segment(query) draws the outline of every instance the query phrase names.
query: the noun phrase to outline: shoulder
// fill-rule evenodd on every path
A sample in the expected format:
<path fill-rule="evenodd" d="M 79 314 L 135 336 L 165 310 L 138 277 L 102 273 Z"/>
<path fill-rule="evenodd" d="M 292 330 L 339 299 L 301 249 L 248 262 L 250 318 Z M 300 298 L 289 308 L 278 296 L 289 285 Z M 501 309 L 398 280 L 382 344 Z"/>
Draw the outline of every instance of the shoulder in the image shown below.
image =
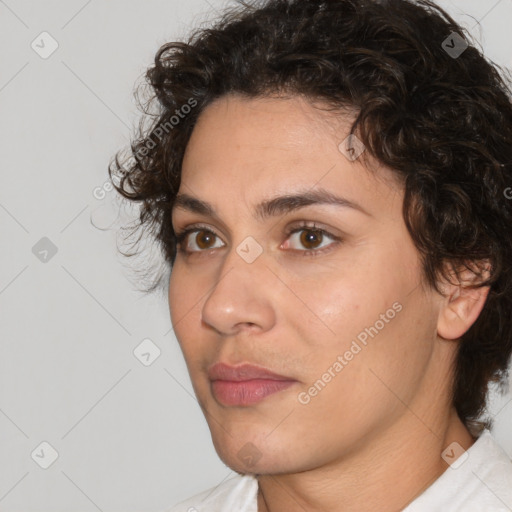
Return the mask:
<path fill-rule="evenodd" d="M 489 430 L 485 430 L 476 442 L 464 453 L 423 493 L 406 508 L 403 512 L 421 512 L 435 510 L 446 510 L 452 512 L 488 512 L 509 512 L 512 508 L 512 461 L 495 440 Z"/>
<path fill-rule="evenodd" d="M 256 478 L 250 475 L 237 475 L 216 486 L 206 490 L 177 504 L 166 512 L 231 512 L 235 510 L 238 512 L 257 512 L 257 499 L 258 483 Z"/>

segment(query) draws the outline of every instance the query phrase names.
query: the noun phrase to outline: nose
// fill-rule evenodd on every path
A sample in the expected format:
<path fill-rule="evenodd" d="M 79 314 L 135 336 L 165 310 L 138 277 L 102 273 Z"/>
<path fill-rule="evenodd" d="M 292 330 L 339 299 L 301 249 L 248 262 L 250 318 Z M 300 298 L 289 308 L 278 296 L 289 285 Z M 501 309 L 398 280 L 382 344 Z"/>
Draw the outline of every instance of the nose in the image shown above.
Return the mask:
<path fill-rule="evenodd" d="M 238 248 L 232 248 L 220 268 L 202 309 L 202 320 L 207 324 L 223 335 L 234 335 L 242 329 L 258 330 L 266 330 L 271 329 L 275 321 L 275 292 L 279 282 L 266 264 L 267 259 L 264 252 L 251 262 L 251 258 L 247 258 L 244 252 L 247 246 L 242 243 Z"/>

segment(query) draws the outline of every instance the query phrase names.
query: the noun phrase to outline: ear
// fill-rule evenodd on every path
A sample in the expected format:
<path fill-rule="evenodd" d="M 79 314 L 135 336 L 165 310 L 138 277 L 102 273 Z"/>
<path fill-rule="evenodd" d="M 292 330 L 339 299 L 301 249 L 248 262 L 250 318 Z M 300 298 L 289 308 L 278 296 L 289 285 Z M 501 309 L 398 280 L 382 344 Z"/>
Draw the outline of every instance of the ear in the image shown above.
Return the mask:
<path fill-rule="evenodd" d="M 438 335 L 442 338 L 450 340 L 454 340 L 460 338 L 473 324 L 477 319 L 481 312 L 485 304 L 490 288 L 489 286 L 474 288 L 468 287 L 483 281 L 489 277 L 490 273 L 490 263 L 486 260 L 478 263 L 477 268 L 479 273 L 475 274 L 474 272 L 467 268 L 458 271 L 458 275 L 453 271 L 450 279 L 454 276 L 456 283 L 446 283 L 446 280 L 441 287 L 444 296 L 439 314 L 437 329 Z"/>

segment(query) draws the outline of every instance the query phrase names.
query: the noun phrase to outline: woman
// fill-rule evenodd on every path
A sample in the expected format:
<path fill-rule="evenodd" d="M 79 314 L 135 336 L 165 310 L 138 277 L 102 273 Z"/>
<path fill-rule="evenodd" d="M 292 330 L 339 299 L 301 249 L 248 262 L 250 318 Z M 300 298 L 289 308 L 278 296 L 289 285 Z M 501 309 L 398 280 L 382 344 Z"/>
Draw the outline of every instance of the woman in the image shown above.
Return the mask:
<path fill-rule="evenodd" d="M 168 43 L 160 49 L 147 76 L 161 108 L 157 121 L 132 144 L 133 162 L 124 165 L 117 157 L 110 173 L 123 176 L 118 191 L 143 205 L 140 227 L 155 234 L 170 271 L 168 292 L 171 320 L 219 458 L 239 475 L 174 507 L 172 511 L 243 511 L 247 512 L 330 511 L 512 511 L 512 463 L 490 434 L 491 422 L 481 421 L 489 382 L 503 380 L 512 352 L 512 204 L 505 191 L 512 181 L 512 108 L 510 90 L 494 67 L 468 42 L 461 27 L 432 2 L 400 0 L 268 0 L 255 7 L 245 5 L 228 13 L 213 29 L 198 30 L 187 43 Z"/>

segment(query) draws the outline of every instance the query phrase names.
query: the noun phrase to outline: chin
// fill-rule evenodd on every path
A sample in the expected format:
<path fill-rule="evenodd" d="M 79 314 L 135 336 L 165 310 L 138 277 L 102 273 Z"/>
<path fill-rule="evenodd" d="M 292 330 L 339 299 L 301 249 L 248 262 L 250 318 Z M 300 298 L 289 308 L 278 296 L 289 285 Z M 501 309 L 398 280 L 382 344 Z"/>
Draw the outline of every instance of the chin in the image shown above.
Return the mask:
<path fill-rule="evenodd" d="M 231 432 L 232 436 L 225 432 L 217 424 L 217 429 L 221 431 L 218 435 L 212 434 L 212 438 L 215 449 L 220 459 L 230 468 L 234 471 L 243 474 L 279 474 L 305 470 L 297 459 L 295 451 L 288 445 L 289 439 L 285 440 L 276 435 L 274 439 L 268 438 L 258 428 L 258 433 L 245 429 L 235 432 Z"/>
<path fill-rule="evenodd" d="M 295 472 L 293 467 L 276 460 L 276 457 L 274 453 L 272 459 L 262 457 L 259 461 L 251 463 L 241 462 L 236 453 L 225 455 L 218 455 L 224 464 L 237 473 L 247 475 L 271 475 L 284 474 L 292 472 Z"/>

